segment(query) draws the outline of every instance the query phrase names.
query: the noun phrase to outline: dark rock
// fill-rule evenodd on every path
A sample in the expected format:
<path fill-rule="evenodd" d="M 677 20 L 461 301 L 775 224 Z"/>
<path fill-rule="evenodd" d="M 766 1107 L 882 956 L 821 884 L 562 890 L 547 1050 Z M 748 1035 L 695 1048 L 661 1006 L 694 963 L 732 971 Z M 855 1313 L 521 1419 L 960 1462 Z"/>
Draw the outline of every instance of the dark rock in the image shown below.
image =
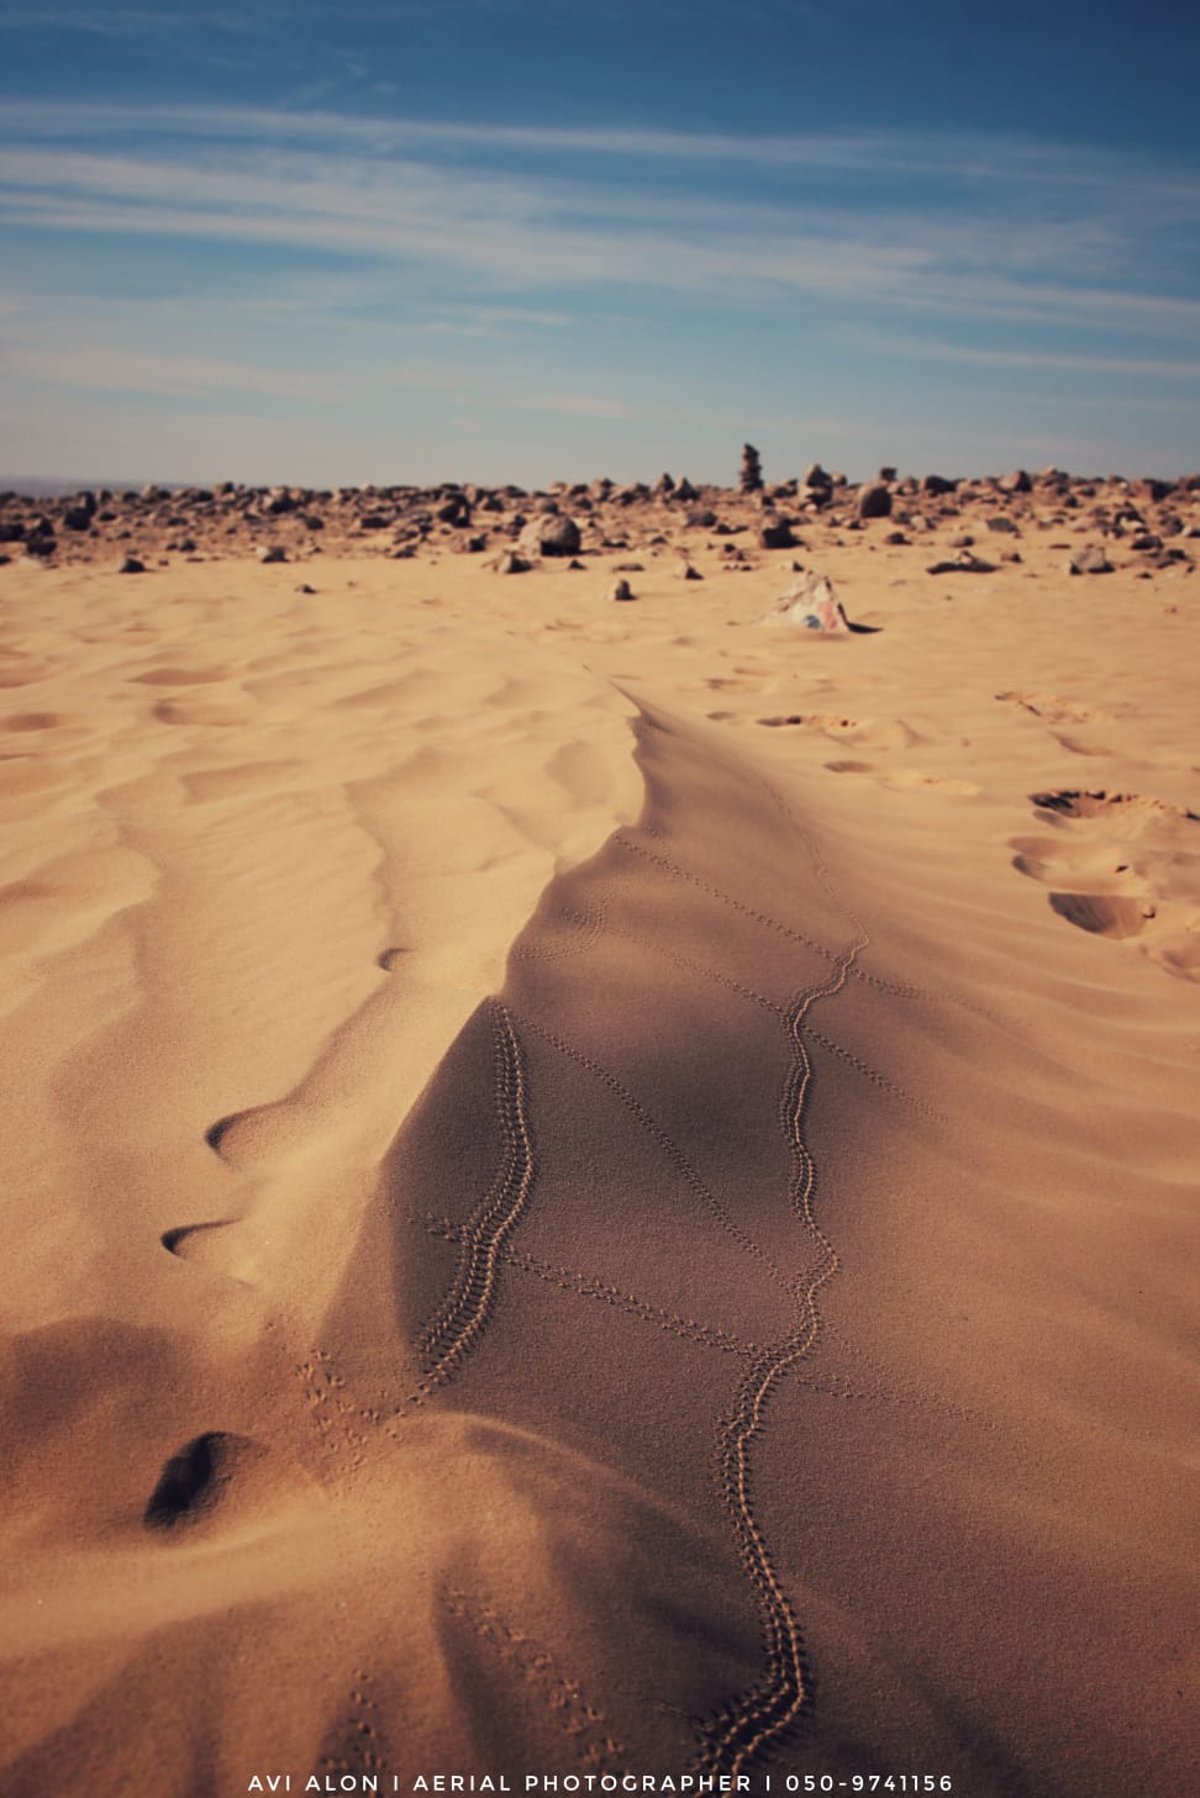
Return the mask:
<path fill-rule="evenodd" d="M 1074 575 L 1095 574 L 1105 574 L 1113 571 L 1113 566 L 1108 559 L 1104 547 L 1097 545 L 1087 545 L 1073 555 L 1070 562 L 1070 573 Z"/>
<path fill-rule="evenodd" d="M 743 446 L 739 478 L 739 489 L 744 493 L 761 491 L 763 484 L 763 478 L 759 451 L 752 445 L 746 442 Z"/>
<path fill-rule="evenodd" d="M 761 547 L 770 550 L 781 550 L 796 547 L 796 540 L 789 523 L 786 519 L 770 518 L 765 520 L 757 535 Z"/>
<path fill-rule="evenodd" d="M 999 480 L 998 485 L 1000 491 L 1010 494 L 1024 494 L 1032 491 L 1033 483 L 1030 476 L 1026 470 L 1019 469 Z"/>
<path fill-rule="evenodd" d="M 830 489 L 833 484 L 830 476 L 819 463 L 812 463 L 805 471 L 800 480 L 800 485 L 809 489 Z"/>
<path fill-rule="evenodd" d="M 259 554 L 259 561 L 265 565 L 285 563 L 288 559 L 286 552 L 281 545 L 276 544 L 263 547 Z"/>
<path fill-rule="evenodd" d="M 905 535 L 903 531 L 895 530 L 887 534 L 883 540 L 885 544 L 892 546 L 905 546 L 910 543 L 910 539 Z"/>
<path fill-rule="evenodd" d="M 528 527 L 522 538 L 522 548 L 536 555 L 571 557 L 581 549 L 581 531 L 572 517 L 556 513 L 537 516 Z"/>
<path fill-rule="evenodd" d="M 878 471 L 878 481 L 887 484 L 896 482 L 898 472 L 896 468 L 885 466 Z"/>
<path fill-rule="evenodd" d="M 940 476 L 936 474 L 930 473 L 923 476 L 920 484 L 922 493 L 938 496 L 950 494 L 956 490 L 957 482 Z"/>
<path fill-rule="evenodd" d="M 1012 535 L 1019 535 L 1019 527 L 1013 519 L 1004 514 L 989 517 L 986 521 L 987 529 L 993 532 Z"/>
<path fill-rule="evenodd" d="M 634 601 L 636 597 L 627 581 L 623 579 L 616 582 L 610 593 L 610 598 L 614 601 Z"/>
<path fill-rule="evenodd" d="M 132 556 L 126 556 L 120 565 L 118 572 L 123 574 L 134 575 L 146 572 L 146 566 L 141 560 Z"/>
<path fill-rule="evenodd" d="M 857 511 L 860 519 L 884 518 L 891 515 L 893 502 L 892 495 L 888 487 L 881 484 L 872 484 L 860 489 L 857 500 Z"/>

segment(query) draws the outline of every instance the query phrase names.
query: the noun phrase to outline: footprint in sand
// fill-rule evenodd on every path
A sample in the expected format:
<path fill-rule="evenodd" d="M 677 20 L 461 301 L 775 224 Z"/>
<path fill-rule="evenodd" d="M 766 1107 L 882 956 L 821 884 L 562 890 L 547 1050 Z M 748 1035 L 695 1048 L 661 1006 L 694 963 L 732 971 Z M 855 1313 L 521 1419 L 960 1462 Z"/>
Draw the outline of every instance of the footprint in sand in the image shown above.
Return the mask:
<path fill-rule="evenodd" d="M 977 796 L 981 790 L 975 783 L 965 779 L 928 774 L 913 769 L 877 770 L 874 764 L 851 760 L 839 760 L 823 763 L 827 771 L 840 774 L 875 775 L 877 785 L 894 792 L 937 792 L 946 796 L 968 797 Z"/>
<path fill-rule="evenodd" d="M 1200 819 L 1193 812 L 1141 795 L 1065 789 L 1031 795 L 1038 819 L 1054 828 L 1055 835 L 1011 840 L 1016 871 L 1053 888 L 1048 901 L 1056 915 L 1089 934 L 1115 940 L 1132 940 L 1152 960 L 1177 977 L 1200 981 Z"/>
<path fill-rule="evenodd" d="M 1111 714 L 1089 708 L 1054 695 L 1022 694 L 1011 690 L 995 695 L 998 701 L 1011 704 L 1040 719 L 1056 742 L 1073 754 L 1096 758 L 1108 756 L 1115 752 L 1096 741 L 1080 735 L 1077 728 L 1066 731 L 1058 730 L 1056 726 L 1080 727 L 1114 725 L 1116 721 Z"/>
<path fill-rule="evenodd" d="M 230 1510 L 231 1499 L 240 1498 L 244 1506 L 254 1495 L 247 1487 L 259 1488 L 269 1452 L 260 1444 L 241 1436 L 217 1430 L 204 1433 L 185 1444 L 167 1460 L 144 1511 L 143 1522 L 148 1529 L 162 1532 L 184 1530 L 188 1532 Z"/>
<path fill-rule="evenodd" d="M 811 733 L 825 735 L 837 742 L 856 747 L 894 750 L 913 747 L 922 741 L 918 733 L 902 720 L 881 721 L 873 719 L 858 720 L 834 713 L 790 713 L 761 717 L 756 721 L 763 727 L 801 729 Z"/>

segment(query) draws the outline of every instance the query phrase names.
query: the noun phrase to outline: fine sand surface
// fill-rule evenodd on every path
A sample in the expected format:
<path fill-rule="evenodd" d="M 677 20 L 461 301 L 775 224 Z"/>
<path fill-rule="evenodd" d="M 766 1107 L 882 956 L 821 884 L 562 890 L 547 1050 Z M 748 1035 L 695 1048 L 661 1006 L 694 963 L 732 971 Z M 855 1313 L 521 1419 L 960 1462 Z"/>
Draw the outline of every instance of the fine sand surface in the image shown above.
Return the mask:
<path fill-rule="evenodd" d="M 956 526 L 947 519 L 916 547 L 814 527 L 805 553 L 872 633 L 832 639 L 757 623 L 787 582 L 791 556 L 760 553 L 735 572 L 701 529 L 686 539 L 701 582 L 681 581 L 672 544 L 639 548 L 633 605 L 610 601 L 617 552 L 508 578 L 430 545 L 408 560 L 334 554 L 262 567 L 248 555 L 116 573 L 114 556 L 0 568 L 4 1297 L 0 1788 L 8 1798 L 227 1798 L 261 1777 L 477 1773 L 947 1774 L 968 1798 L 1184 1798 L 1196 1766 L 1194 1514 L 1197 1090 L 1200 1085 L 1200 758 L 1194 727 L 1200 592 L 1187 564 L 1073 579 L 1050 530 L 988 576 L 925 574 Z"/>

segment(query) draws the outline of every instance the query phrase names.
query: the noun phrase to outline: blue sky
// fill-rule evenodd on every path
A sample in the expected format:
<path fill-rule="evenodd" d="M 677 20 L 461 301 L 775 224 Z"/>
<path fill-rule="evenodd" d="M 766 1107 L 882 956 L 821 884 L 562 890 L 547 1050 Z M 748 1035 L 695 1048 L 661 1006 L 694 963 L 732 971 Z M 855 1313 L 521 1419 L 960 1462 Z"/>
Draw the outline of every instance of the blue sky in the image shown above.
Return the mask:
<path fill-rule="evenodd" d="M 654 476 L 664 468 L 700 479 L 732 479 L 742 438 L 758 442 L 770 477 L 819 459 L 859 476 L 883 462 L 962 473 L 1053 461 L 1078 471 L 1177 472 L 1200 464 L 1200 117 L 1195 97 L 1200 27 L 1186 6 L 970 4 L 727 0 L 342 0 L 200 8 L 170 0 L 123 4 L 0 1 L 0 472 L 29 475 L 330 483 Z"/>

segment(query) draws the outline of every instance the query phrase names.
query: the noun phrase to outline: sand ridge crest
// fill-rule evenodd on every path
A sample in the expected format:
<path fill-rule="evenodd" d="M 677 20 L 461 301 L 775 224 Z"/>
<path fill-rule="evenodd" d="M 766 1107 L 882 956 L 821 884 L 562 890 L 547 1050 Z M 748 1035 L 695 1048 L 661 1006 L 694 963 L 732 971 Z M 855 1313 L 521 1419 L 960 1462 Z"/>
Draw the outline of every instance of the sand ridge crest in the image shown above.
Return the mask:
<path fill-rule="evenodd" d="M 844 537 L 821 506 L 804 528 L 856 615 L 882 628 L 829 651 L 753 632 L 780 578 L 757 545 L 734 581 L 706 527 L 679 529 L 705 580 L 685 586 L 648 546 L 635 605 L 609 608 L 598 571 L 554 564 L 499 580 L 463 556 L 320 558 L 301 593 L 293 569 L 223 560 L 118 577 L 79 561 L 2 570 L 22 687 L 3 804 L 10 829 L 0 944 L 9 959 L 5 1430 L 16 1475 L 4 1514 L 6 1790 L 37 1798 L 74 1765 L 96 1798 L 119 1790 L 133 1752 L 155 1790 L 233 1789 L 251 1762 L 402 1771 L 441 1756 L 449 1766 L 863 1769 L 862 1755 L 925 1758 L 980 1793 L 1090 1790 L 1105 1769 L 1155 1753 L 1169 1780 L 1191 1764 L 1165 1619 L 1183 1619 L 1189 1580 L 1179 1482 L 1186 1435 L 1186 1168 L 1194 1158 L 1194 977 L 1178 979 L 1195 936 L 1188 706 L 1163 677 L 1194 625 L 1186 612 L 1129 614 L 1131 570 L 1045 596 L 1057 565 L 1034 531 L 979 595 L 923 587 L 874 524 Z M 1057 729 L 1102 731 L 1107 761 L 1083 786 Z M 1089 1700 L 1085 1744 L 1043 1669 L 1070 1661 Z M 1145 1676 L 1143 1704 L 1109 1649 L 1112 1603 Z M 630 545 L 675 515 L 631 502 L 621 510 Z"/>

